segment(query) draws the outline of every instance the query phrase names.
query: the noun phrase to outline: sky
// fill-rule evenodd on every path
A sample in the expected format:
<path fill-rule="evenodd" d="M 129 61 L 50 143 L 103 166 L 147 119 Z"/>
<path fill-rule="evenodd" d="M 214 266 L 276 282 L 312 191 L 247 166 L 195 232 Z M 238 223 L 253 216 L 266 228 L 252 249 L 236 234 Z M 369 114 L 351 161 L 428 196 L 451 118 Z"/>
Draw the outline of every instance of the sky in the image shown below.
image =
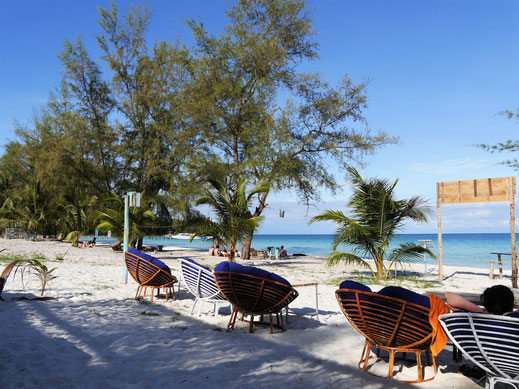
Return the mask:
<path fill-rule="evenodd" d="M 389 1 L 311 0 L 320 59 L 304 65 L 301 70 L 318 72 L 333 86 L 347 73 L 356 82 L 368 82 L 368 107 L 364 113 L 373 132 L 383 131 L 400 139 L 399 144 L 385 146 L 375 154 L 365 158 L 365 165 L 358 168 L 363 177 L 398 178 L 397 196 L 404 199 L 420 194 L 436 210 L 436 182 L 495 177 L 516 176 L 516 171 L 499 163 L 514 155 L 492 154 L 474 146 L 482 143 L 493 144 L 516 138 L 519 128 L 518 120 L 505 118 L 498 112 L 519 107 L 519 2 L 512 0 L 489 1 L 481 0 Z M 56 56 L 66 39 L 82 38 L 92 57 L 99 57 L 94 35 L 99 33 L 97 7 L 109 8 L 109 1 L 18 0 L 0 2 L 0 146 L 14 138 L 14 122 L 29 126 L 32 115 L 47 100 L 49 93 L 58 86 L 62 68 Z M 337 171 L 338 180 L 344 187 L 337 195 L 322 191 L 322 201 L 307 208 L 299 203 L 296 196 L 288 191 L 270 194 L 261 233 L 333 233 L 334 225 L 324 223 L 307 225 L 309 218 L 325 209 L 346 209 L 345 204 L 351 192 L 343 172 Z M 224 0 L 146 1 L 152 16 L 148 41 L 179 39 L 189 45 L 192 40 L 183 18 L 200 18 L 210 32 L 219 33 L 226 23 Z M 444 233 L 509 232 L 509 205 L 505 203 L 479 203 L 472 205 L 442 205 L 442 225 Z M 407 224 L 405 233 L 435 233 L 437 226 L 434 214 L 426 224 Z M 122 11 L 128 7 L 130 1 L 115 1 Z M 285 218 L 279 218 L 279 209 L 285 210 Z"/>

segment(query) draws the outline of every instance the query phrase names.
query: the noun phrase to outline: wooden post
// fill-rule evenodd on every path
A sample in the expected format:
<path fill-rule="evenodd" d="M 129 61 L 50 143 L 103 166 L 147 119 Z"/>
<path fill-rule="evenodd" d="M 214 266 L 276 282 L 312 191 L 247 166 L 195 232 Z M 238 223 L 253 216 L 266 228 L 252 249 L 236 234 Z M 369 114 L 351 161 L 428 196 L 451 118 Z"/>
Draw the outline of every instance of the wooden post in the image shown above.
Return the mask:
<path fill-rule="evenodd" d="M 438 270 L 439 280 L 442 281 L 443 277 L 442 267 L 443 265 L 443 249 L 442 240 L 441 217 L 441 212 L 440 189 L 440 183 L 437 183 L 437 212 L 438 234 L 438 251 L 439 249 Z"/>
<path fill-rule="evenodd" d="M 489 279 L 493 280 L 492 279 L 494 278 L 493 273 L 494 275 L 494 261 L 490 261 L 490 264 Z"/>
<path fill-rule="evenodd" d="M 503 279 L 503 269 L 501 255 L 500 253 L 497 254 L 498 258 L 499 272 L 499 278 L 502 279 Z"/>
<path fill-rule="evenodd" d="M 510 226 L 511 230 L 512 266 L 512 288 L 518 288 L 518 277 L 517 258 L 516 245 L 515 222 L 515 188 L 516 180 L 514 176 L 511 183 L 510 204 Z"/>

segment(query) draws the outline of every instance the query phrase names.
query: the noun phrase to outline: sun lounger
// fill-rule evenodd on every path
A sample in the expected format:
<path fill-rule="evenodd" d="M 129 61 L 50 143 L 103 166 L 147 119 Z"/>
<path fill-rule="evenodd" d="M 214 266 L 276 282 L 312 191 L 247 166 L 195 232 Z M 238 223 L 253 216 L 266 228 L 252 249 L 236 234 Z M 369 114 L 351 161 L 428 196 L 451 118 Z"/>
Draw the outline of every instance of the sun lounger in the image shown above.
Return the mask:
<path fill-rule="evenodd" d="M 501 382 L 519 388 L 519 317 L 501 316 L 477 313 L 458 312 L 439 316 L 440 322 L 448 336 L 464 356 L 486 372 L 486 383 L 485 388 L 492 389 L 496 383 Z"/>
<path fill-rule="evenodd" d="M 166 301 L 168 301 L 168 293 L 173 295 L 173 300 L 176 300 L 173 285 L 179 281 L 171 274 L 171 270 L 162 262 L 157 259 L 132 248 L 125 253 L 125 263 L 129 273 L 132 277 L 139 285 L 136 294 L 135 299 L 141 298 L 141 293 L 145 296 L 148 288 L 151 288 L 151 299 L 152 303 L 155 290 L 158 294 L 162 288 L 166 291 Z"/>
<path fill-rule="evenodd" d="M 368 372 L 368 362 L 372 359 L 380 357 L 380 349 L 389 352 L 389 362 L 387 378 L 393 378 L 393 369 L 396 352 L 415 354 L 418 372 L 418 380 L 402 382 L 422 382 L 432 380 L 438 372 L 434 356 L 430 352 L 433 330 L 429 322 L 430 308 L 420 305 L 421 301 L 411 302 L 398 298 L 371 292 L 369 288 L 361 284 L 351 281 L 344 281 L 335 294 L 340 307 L 350 324 L 361 334 L 365 337 L 365 342 L 358 367 Z M 434 375 L 426 379 L 423 378 L 421 356 L 422 352 L 426 354 L 428 365 L 433 364 L 434 370 Z M 372 347 L 376 347 L 376 357 L 370 357 Z M 413 292 L 404 290 L 418 296 Z"/>
<path fill-rule="evenodd" d="M 187 289 L 195 298 L 195 300 L 191 312 L 192 315 L 197 303 L 199 303 L 198 314 L 200 316 L 203 303 L 208 303 L 213 304 L 214 314 L 217 317 L 219 306 L 230 304 L 221 293 L 218 288 L 215 282 L 213 272 L 209 269 L 188 258 L 183 259 L 178 259 L 180 270 L 181 279 Z"/>
<path fill-rule="evenodd" d="M 260 316 L 260 323 L 263 323 L 263 315 L 269 315 L 270 321 L 270 333 L 273 334 L 273 315 L 276 315 L 277 323 L 276 327 L 280 328 L 283 332 L 286 330 L 283 320 L 282 309 L 292 302 L 298 295 L 297 291 L 293 288 L 287 280 L 273 273 L 253 267 L 243 266 L 237 263 L 221 262 L 214 270 L 214 275 L 217 286 L 224 296 L 233 306 L 231 316 L 227 328 L 234 328 L 238 313 L 241 313 L 241 321 L 246 313 L 250 315 L 249 326 L 249 332 L 252 333 L 254 324 L 259 322 L 254 322 L 254 316 Z"/>

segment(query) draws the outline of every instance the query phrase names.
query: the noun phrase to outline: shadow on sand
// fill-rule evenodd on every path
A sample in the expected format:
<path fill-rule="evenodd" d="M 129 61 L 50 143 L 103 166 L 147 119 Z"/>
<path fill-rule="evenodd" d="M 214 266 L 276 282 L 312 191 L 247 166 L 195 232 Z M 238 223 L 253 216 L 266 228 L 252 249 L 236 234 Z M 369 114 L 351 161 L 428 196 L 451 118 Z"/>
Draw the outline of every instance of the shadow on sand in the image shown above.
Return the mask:
<path fill-rule="evenodd" d="M 0 378 L 9 387 L 69 388 L 120 387 L 226 387 L 230 388 L 287 387 L 315 388 L 322 387 L 364 388 L 369 382 L 370 388 L 412 388 L 413 386 L 368 375 L 354 367 L 329 359 L 322 359 L 311 353 L 312 349 L 322 347 L 323 342 L 340 342 L 345 326 L 323 326 L 313 318 L 299 315 L 306 313 L 306 309 L 296 309 L 297 315 L 291 315 L 288 332 L 269 335 L 267 329 L 258 327 L 253 335 L 246 332 L 246 325 L 231 331 L 224 330 L 228 317 L 219 317 L 217 324 L 180 314 L 175 304 L 183 304 L 184 293 L 180 292 L 178 301 L 165 304 L 157 304 L 129 299 L 90 300 L 73 296 L 55 301 L 10 301 L 0 304 L 0 330 L 3 352 L 0 357 Z M 351 350 L 344 349 L 344 356 Z"/>

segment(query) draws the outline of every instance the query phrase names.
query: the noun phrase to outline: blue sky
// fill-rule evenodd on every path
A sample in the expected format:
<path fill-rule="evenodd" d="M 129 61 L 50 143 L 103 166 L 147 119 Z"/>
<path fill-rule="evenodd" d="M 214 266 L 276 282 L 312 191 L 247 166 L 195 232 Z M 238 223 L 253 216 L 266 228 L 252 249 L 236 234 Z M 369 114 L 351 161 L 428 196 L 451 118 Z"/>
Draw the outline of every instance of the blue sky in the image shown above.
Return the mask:
<path fill-rule="evenodd" d="M 321 59 L 305 65 L 304 70 L 318 71 L 333 85 L 347 72 L 355 82 L 367 81 L 369 98 L 365 114 L 372 129 L 400 137 L 400 144 L 388 146 L 366 160 L 367 165 L 359 170 L 366 177 L 375 176 L 399 180 L 398 193 L 399 197 L 422 196 L 436 206 L 435 182 L 516 175 L 515 171 L 498 163 L 508 156 L 501 154 L 490 154 L 472 146 L 479 143 L 494 143 L 516 138 L 519 128 L 517 121 L 504 118 L 498 112 L 519 107 L 519 1 L 489 1 L 326 1 L 312 1 Z M 14 120 L 28 125 L 34 109 L 45 102 L 49 94 L 58 84 L 62 69 L 56 55 L 60 51 L 65 38 L 71 40 L 80 35 L 94 58 L 99 54 L 95 43 L 97 6 L 109 7 L 108 1 L 35 1 L 0 2 L 0 53 L 0 145 L 13 138 Z M 225 24 L 224 1 L 148 1 L 151 13 L 150 41 L 180 39 L 188 44 L 192 41 L 180 18 L 201 17 L 209 31 L 218 33 Z M 326 208 L 342 209 L 350 192 L 340 171 L 339 180 L 345 184 L 344 190 L 336 196 L 323 192 L 323 202 L 306 210 L 290 192 L 271 194 L 262 233 L 331 233 L 334 226 L 323 224 L 306 227 L 308 217 Z M 508 205 L 503 203 L 444 206 L 443 211 L 444 232 L 508 232 Z M 434 216 L 427 225 L 408 225 L 407 232 L 436 232 L 436 221 Z M 280 208 L 287 210 L 284 220 L 277 216 Z M 116 1 L 122 10 L 131 2 Z"/>

